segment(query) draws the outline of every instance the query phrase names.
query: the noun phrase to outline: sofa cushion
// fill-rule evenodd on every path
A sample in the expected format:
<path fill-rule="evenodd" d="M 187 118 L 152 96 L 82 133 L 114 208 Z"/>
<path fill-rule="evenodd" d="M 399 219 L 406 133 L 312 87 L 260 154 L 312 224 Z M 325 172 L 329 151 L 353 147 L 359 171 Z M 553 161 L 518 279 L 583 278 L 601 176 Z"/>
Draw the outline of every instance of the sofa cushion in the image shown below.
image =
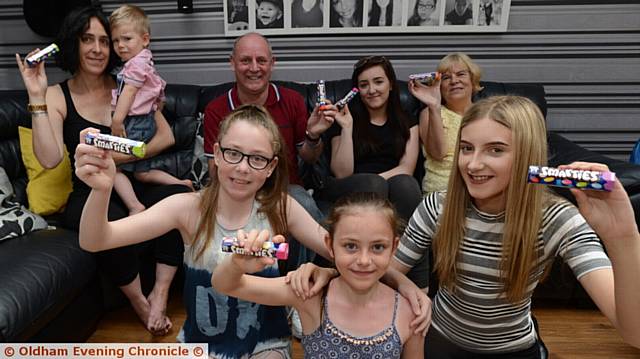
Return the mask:
<path fill-rule="evenodd" d="M 166 101 L 163 110 L 163 114 L 168 122 L 174 134 L 175 142 L 173 147 L 158 155 L 149 159 L 152 163 L 152 168 L 154 168 L 165 171 L 179 178 L 188 178 L 191 167 L 195 134 L 197 126 L 196 116 L 200 87 L 195 85 L 168 85 L 165 89 Z"/>
<path fill-rule="evenodd" d="M 208 163 L 208 159 L 204 153 L 204 135 L 203 124 L 204 114 L 199 111 L 197 118 L 197 125 L 194 138 L 193 157 L 191 163 L 191 169 L 188 177 L 192 182 L 196 191 L 202 188 L 209 182 Z"/>
<path fill-rule="evenodd" d="M 49 169 L 43 168 L 36 157 L 33 149 L 32 136 L 32 130 L 24 127 L 19 127 L 19 136 L 22 159 L 27 171 L 28 182 L 27 187 L 27 195 L 30 210 L 37 214 L 48 215 L 59 212 L 63 209 L 72 190 L 71 173 L 72 171 L 67 151 L 65 147 L 61 162 L 55 168 Z"/>
<path fill-rule="evenodd" d="M 22 204 L 18 203 L 13 200 L 13 189 L 10 181 L 4 169 L 0 166 L 0 241 L 29 233 L 33 231 L 43 229 L 47 227 L 47 222 L 41 217 L 27 210 Z"/>
<path fill-rule="evenodd" d="M 32 333 L 36 332 L 63 309 L 68 303 L 89 281 L 95 274 L 96 266 L 93 255 L 79 248 L 77 232 L 61 229 L 36 231 L 35 232 L 0 243 L 0 282 L 2 286 L 0 293 L 0 341 L 13 341 L 24 336 L 25 331 Z"/>

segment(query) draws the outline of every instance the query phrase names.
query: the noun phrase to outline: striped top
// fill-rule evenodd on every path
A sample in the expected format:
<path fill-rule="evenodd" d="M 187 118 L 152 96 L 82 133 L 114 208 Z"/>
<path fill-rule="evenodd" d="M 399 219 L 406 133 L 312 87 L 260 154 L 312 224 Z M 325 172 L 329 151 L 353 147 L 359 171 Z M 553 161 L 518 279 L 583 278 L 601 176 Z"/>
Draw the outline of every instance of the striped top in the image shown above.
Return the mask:
<path fill-rule="evenodd" d="M 433 303 L 432 326 L 455 344 L 467 350 L 482 353 L 505 353 L 527 349 L 535 343 L 536 336 L 530 314 L 531 296 L 542 276 L 546 266 L 551 264 L 556 255 L 560 255 L 578 278 L 596 269 L 612 267 L 599 239 L 574 206 L 565 200 L 559 198 L 551 202 L 544 210 L 542 225 L 539 231 L 537 248 L 541 253 L 538 265 L 533 271 L 525 299 L 515 304 L 507 302 L 499 276 L 501 255 L 503 247 L 502 238 L 504 223 L 504 213 L 497 215 L 483 213 L 472 205 L 467 212 L 465 234 L 461 248 L 455 292 L 440 287 Z M 436 222 L 443 209 L 444 192 L 437 192 L 426 196 L 414 213 L 402 238 L 395 256 L 404 265 L 411 267 L 430 249 L 432 238 L 436 229 Z"/>

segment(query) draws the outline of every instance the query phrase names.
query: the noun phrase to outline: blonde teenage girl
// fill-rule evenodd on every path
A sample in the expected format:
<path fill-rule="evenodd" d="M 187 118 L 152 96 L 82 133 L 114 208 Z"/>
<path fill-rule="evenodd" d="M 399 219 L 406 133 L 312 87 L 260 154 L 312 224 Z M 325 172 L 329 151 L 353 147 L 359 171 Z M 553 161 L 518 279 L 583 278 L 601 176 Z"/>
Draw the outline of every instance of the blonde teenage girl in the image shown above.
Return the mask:
<path fill-rule="evenodd" d="M 564 259 L 593 300 L 626 340 L 633 345 L 640 346 L 640 281 L 640 239 L 628 198 L 619 182 L 612 193 L 574 192 L 580 206 L 580 210 L 567 201 L 551 193 L 547 187 L 528 184 L 526 178 L 529 165 L 546 163 L 547 156 L 546 131 L 542 114 L 534 103 L 522 97 L 505 96 L 486 99 L 474 104 L 463 117 L 447 193 L 434 193 L 426 197 L 414 214 L 400 243 L 393 266 L 405 273 L 432 247 L 435 269 L 441 285 L 434 300 L 433 323 L 425 342 L 425 354 L 443 358 L 471 357 L 476 358 L 539 358 L 538 340 L 531 315 L 531 295 L 557 254 Z M 606 170 L 606 166 L 582 163 L 569 165 L 573 168 Z M 606 246 L 609 257 L 601 244 Z"/>

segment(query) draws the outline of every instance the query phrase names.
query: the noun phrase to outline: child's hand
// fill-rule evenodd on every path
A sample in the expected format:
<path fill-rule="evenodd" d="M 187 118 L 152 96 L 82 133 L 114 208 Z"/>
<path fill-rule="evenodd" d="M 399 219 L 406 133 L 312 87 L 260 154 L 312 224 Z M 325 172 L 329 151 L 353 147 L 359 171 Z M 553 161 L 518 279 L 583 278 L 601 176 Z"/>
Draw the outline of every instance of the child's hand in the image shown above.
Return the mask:
<path fill-rule="evenodd" d="M 335 277 L 339 274 L 335 269 L 319 267 L 312 263 L 303 263 L 297 270 L 287 273 L 285 280 L 285 282 L 289 284 L 296 295 L 304 300 L 312 297 L 319 293 L 322 288 L 334 277 Z"/>
<path fill-rule="evenodd" d="M 77 147 L 74 155 L 75 161 L 75 173 L 80 179 L 93 189 L 98 190 L 110 190 L 113 186 L 115 172 L 115 165 L 110 153 L 102 149 L 86 144 L 84 140 L 86 134 L 90 132 L 99 133 L 99 130 L 92 128 L 86 128 L 80 132 L 80 143 Z"/>
<path fill-rule="evenodd" d="M 398 287 L 398 292 L 410 302 L 413 311 L 416 316 L 410 324 L 416 334 L 421 334 L 424 338 L 431 324 L 432 302 L 425 292 L 409 281 L 407 285 L 401 283 Z"/>
<path fill-rule="evenodd" d="M 123 122 L 119 122 L 113 121 L 111 127 L 111 135 L 126 138 L 126 133 Z"/>
<path fill-rule="evenodd" d="M 256 252 L 260 250 L 265 242 L 269 241 L 270 233 L 268 230 L 257 231 L 259 230 L 252 230 L 247 233 L 243 230 L 238 230 L 237 235 L 238 245 L 249 251 Z M 246 273 L 252 273 L 259 272 L 267 266 L 275 263 L 275 258 L 265 257 L 260 257 L 249 255 L 233 254 L 232 259 L 233 263 L 240 268 Z M 275 243 L 280 243 L 284 242 L 284 237 L 280 235 L 275 235 L 272 240 Z"/>

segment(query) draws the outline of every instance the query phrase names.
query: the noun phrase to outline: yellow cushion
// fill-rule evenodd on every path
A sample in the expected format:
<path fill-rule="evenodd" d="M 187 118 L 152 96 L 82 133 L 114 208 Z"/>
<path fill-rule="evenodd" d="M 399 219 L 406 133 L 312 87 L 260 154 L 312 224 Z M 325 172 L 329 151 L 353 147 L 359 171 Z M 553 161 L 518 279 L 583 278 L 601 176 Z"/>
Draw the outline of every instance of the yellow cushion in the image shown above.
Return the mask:
<path fill-rule="evenodd" d="M 26 168 L 28 177 L 27 192 L 29 208 L 32 212 L 42 215 L 47 215 L 60 212 L 64 207 L 72 190 L 71 173 L 71 167 L 67 151 L 65 148 L 63 159 L 59 165 L 52 169 L 44 169 L 37 160 L 33 151 L 32 140 L 32 130 L 24 127 L 19 127 L 19 136 L 22 160 Z"/>

